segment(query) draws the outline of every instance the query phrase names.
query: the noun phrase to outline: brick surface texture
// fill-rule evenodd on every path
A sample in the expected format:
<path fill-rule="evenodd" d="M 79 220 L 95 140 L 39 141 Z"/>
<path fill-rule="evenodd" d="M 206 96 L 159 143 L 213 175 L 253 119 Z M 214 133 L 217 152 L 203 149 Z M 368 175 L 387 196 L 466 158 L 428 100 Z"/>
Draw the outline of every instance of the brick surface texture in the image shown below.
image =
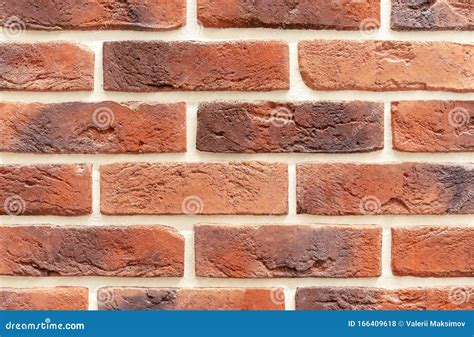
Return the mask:
<path fill-rule="evenodd" d="M 0 310 L 474 310 L 474 2 L 470 0 L 99 0 L 0 0 Z"/>

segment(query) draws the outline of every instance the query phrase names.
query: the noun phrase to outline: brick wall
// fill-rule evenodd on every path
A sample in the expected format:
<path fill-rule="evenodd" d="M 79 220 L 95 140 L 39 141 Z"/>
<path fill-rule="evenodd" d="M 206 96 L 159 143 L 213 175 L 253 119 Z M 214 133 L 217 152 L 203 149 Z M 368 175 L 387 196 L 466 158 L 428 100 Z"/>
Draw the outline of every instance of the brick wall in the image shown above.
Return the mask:
<path fill-rule="evenodd" d="M 195 0 L 137 1 L 134 5 L 115 0 L 107 7 L 94 0 L 72 7 L 72 0 L 63 0 L 60 9 L 55 1 L 6 1 L 0 15 L 0 129 L 1 133 L 0 200 L 0 309 L 140 309 L 171 310 L 175 309 L 294 310 L 474 309 L 474 37 L 474 5 L 465 1 L 421 1 L 415 6 L 399 0 L 329 1 L 291 1 Z"/>

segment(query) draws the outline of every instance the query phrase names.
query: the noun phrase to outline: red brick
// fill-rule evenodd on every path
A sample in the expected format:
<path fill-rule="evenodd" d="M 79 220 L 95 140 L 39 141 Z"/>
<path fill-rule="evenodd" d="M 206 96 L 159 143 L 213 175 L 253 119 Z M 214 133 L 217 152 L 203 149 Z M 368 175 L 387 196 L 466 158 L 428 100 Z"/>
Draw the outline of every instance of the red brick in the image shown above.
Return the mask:
<path fill-rule="evenodd" d="M 0 274 L 5 275 L 34 276 L 123 276 L 132 277 L 183 276 L 184 254 L 184 238 L 173 228 L 153 225 L 154 226 L 108 226 L 104 227 L 78 226 L 72 227 L 44 226 L 8 226 L 0 227 Z"/>
<path fill-rule="evenodd" d="M 237 278 L 298 277 L 375 277 L 381 275 L 381 229 L 376 227 L 360 226 L 355 227 L 343 226 L 280 225 L 243 226 L 217 225 L 196 225 L 195 230 L 195 255 L 196 275 L 202 277 Z"/>
<path fill-rule="evenodd" d="M 322 0 L 302 1 L 275 0 L 269 1 L 223 0 L 198 0 L 198 19 L 205 27 L 224 28 L 237 27 L 241 28 L 258 27 L 283 28 L 316 29 L 358 30 L 367 22 L 371 22 L 375 28 L 380 20 L 380 0 L 367 0 L 348 2 L 326 1 Z"/>
<path fill-rule="evenodd" d="M 61 42 L 51 42 L 49 43 L 0 43 L 0 90 L 37 91 L 86 91 L 93 90 L 94 84 L 94 55 L 93 51 L 83 45 Z"/>
<path fill-rule="evenodd" d="M 88 310 L 88 289 L 80 287 L 54 287 L 52 288 L 0 288 L 0 310 Z"/>
<path fill-rule="evenodd" d="M 364 152 L 377 150 L 383 148 L 383 103 L 355 102 L 315 102 L 293 103 L 263 102 L 254 103 L 244 102 L 217 102 L 200 104 L 198 113 L 197 150 L 213 152 L 243 152 L 247 153 L 262 152 L 326 152 L 330 153 L 347 152 Z"/>
<path fill-rule="evenodd" d="M 450 227 L 425 227 L 401 228 L 392 228 L 392 269 L 394 274 L 400 276 L 445 277 L 449 277 L 474 276 L 474 228 Z"/>
<path fill-rule="evenodd" d="M 97 103 L 87 103 L 73 102 L 71 103 L 45 104 L 37 103 L 26 104 L 16 103 L 0 103 L 0 131 L 4 137 L 0 150 L 10 152 L 55 153 L 123 153 L 186 152 L 185 104 L 148 104 L 136 102 L 126 103 L 103 102 Z"/>
<path fill-rule="evenodd" d="M 144 215 L 161 214 L 202 214 L 206 215 L 217 214 L 241 214 L 268 215 L 286 214 L 288 210 L 287 193 L 288 186 L 286 165 L 254 162 L 244 163 L 185 163 L 163 164 L 129 163 L 101 166 L 101 212 L 110 215 L 127 215 L 140 214 Z"/>
<path fill-rule="evenodd" d="M 474 101 L 402 101 L 392 103 L 392 118 L 393 148 L 399 151 L 414 152 L 474 152 Z"/>
<path fill-rule="evenodd" d="M 21 1 L 6 1 L 0 20 L 0 24 L 8 29 L 21 29 L 44 30 L 111 30 L 115 29 L 128 30 L 167 30 L 177 28 L 184 24 L 186 7 L 185 0 L 158 0 L 136 1 L 109 0 L 105 2 L 100 0 L 77 1 L 73 0 L 61 0 L 60 2 L 48 0 L 23 0 Z"/>
<path fill-rule="evenodd" d="M 329 287 L 307 288 L 298 288 L 296 294 L 296 309 L 299 310 L 474 310 L 474 286 L 461 287 L 423 288 L 411 288 L 390 290 L 388 289 L 353 287 Z"/>
<path fill-rule="evenodd" d="M 412 214 L 438 215 L 451 214 L 474 214 L 474 198 L 469 197 L 474 187 L 474 166 L 469 164 L 461 165 L 418 163 L 386 164 L 348 164 L 336 163 L 334 164 L 306 164 L 298 165 L 297 172 L 297 201 L 299 214 L 328 215 L 357 215 Z"/>
<path fill-rule="evenodd" d="M 284 291 L 280 288 L 267 289 L 263 288 L 198 288 L 194 289 L 190 288 L 119 288 L 107 287 L 99 289 L 98 294 L 98 306 L 99 310 L 283 310 L 285 306 L 284 301 Z"/>
<path fill-rule="evenodd" d="M 403 0 L 392 0 L 391 21 L 391 28 L 394 30 L 428 30 L 432 31 L 441 30 L 474 30 L 474 3 L 470 0 L 452 0 L 442 1 L 424 0 L 415 2 Z"/>
<path fill-rule="evenodd" d="M 213 91 L 222 90 L 245 91 L 258 91 L 281 90 L 289 88 L 289 57 L 288 45 L 282 42 L 268 41 L 228 42 L 203 43 L 198 42 L 127 41 L 123 42 L 104 42 L 104 89 L 111 91 L 129 91 L 133 92 L 168 91 L 178 90 L 187 91 Z"/>
<path fill-rule="evenodd" d="M 31 165 L 27 166 L 15 165 L 0 166 L 0 214 L 19 215 L 43 215 L 74 216 L 90 214 L 92 210 L 92 183 L 91 176 L 92 166 L 87 164 L 61 165 Z"/>
<path fill-rule="evenodd" d="M 474 92 L 474 45 L 439 42 L 366 41 L 319 40 L 299 42 L 299 61 L 301 74 L 305 83 L 311 88 L 317 90 L 357 90 L 380 91 L 431 90 L 461 92 Z"/>

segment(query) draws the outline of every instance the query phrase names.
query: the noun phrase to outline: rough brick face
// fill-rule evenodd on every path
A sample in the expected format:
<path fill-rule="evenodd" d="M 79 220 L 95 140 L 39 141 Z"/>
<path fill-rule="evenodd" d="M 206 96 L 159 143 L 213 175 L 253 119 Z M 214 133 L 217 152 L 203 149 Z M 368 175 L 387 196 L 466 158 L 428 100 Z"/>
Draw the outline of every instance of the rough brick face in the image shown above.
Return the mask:
<path fill-rule="evenodd" d="M 364 152 L 377 150 L 383 148 L 383 104 L 366 102 L 316 102 L 294 103 L 262 102 L 257 103 L 233 102 L 214 102 L 200 105 L 198 113 L 197 146 L 198 150 L 213 152 L 243 152 L 247 153 L 262 152 L 327 152 L 331 153 L 344 152 Z"/>
<path fill-rule="evenodd" d="M 474 198 L 470 197 L 474 187 L 474 165 L 449 165 L 421 163 L 404 163 L 402 164 L 302 164 L 297 167 L 297 201 L 299 214 L 330 215 L 367 215 L 390 214 L 474 214 Z"/>
<path fill-rule="evenodd" d="M 92 165 L 80 164 L 65 165 L 38 165 L 24 166 L 16 165 L 0 166 L 0 214 L 19 215 L 43 215 L 74 216 L 90 214 L 92 210 L 92 184 L 91 175 Z"/>
<path fill-rule="evenodd" d="M 439 277 L 456 277 L 467 276 L 474 277 L 474 228 L 450 227 L 424 227 L 402 228 L 392 228 L 392 270 L 395 275 L 404 276 Z"/>
<path fill-rule="evenodd" d="M 26 104 L 14 103 L 0 103 L 0 132 L 3 137 L 0 150 L 10 152 L 55 153 L 128 153 L 181 152 L 186 151 L 185 104 L 147 104 L 135 102 L 127 103 L 104 102 L 98 103 L 74 103 L 45 104 L 37 103 Z"/>
<path fill-rule="evenodd" d="M 192 90 L 196 91 L 205 90 L 263 91 L 289 89 L 289 65 L 288 46 L 282 42 L 228 42 L 210 43 L 188 42 L 159 42 L 127 41 L 125 42 L 104 42 L 104 89 L 112 91 L 128 91 L 139 92 L 183 90 Z"/>
<path fill-rule="evenodd" d="M 310 88 L 317 90 L 357 90 L 380 91 L 430 90 L 461 92 L 474 92 L 474 45 L 466 45 L 443 42 L 411 42 L 389 41 L 355 41 L 329 40 L 327 41 L 305 41 L 299 43 L 299 61 L 301 73 L 304 81 Z"/>
<path fill-rule="evenodd" d="M 195 255 L 196 275 L 203 277 L 260 278 L 273 277 L 372 277 L 379 276 L 381 272 L 381 228 L 369 227 L 290 225 L 263 225 L 259 226 L 197 225 L 195 229 Z"/>
<path fill-rule="evenodd" d="M 101 213 L 112 215 L 129 214 L 255 214 L 286 214 L 288 210 L 287 197 L 288 184 L 287 179 L 287 167 L 283 164 L 270 164 L 254 162 L 245 163 L 204 163 L 144 164 L 136 163 L 107 165 L 101 167 Z"/>
<path fill-rule="evenodd" d="M 474 152 L 474 101 L 402 101 L 392 103 L 392 116 L 393 148 L 399 151 L 414 152 Z"/>
<path fill-rule="evenodd" d="M 286 28 L 317 29 L 359 30 L 369 19 L 375 26 L 380 20 L 380 5 L 379 0 L 367 0 L 348 2 L 317 0 L 294 1 L 288 0 L 256 1 L 234 0 L 198 0 L 198 19 L 206 27 L 222 28 L 237 27 L 243 28 L 256 27 Z"/>
<path fill-rule="evenodd" d="M 474 287 L 453 287 L 431 288 L 412 288 L 391 290 L 386 289 L 355 287 L 319 287 L 315 288 L 298 288 L 296 295 L 296 309 L 299 310 L 474 310 Z"/>
<path fill-rule="evenodd" d="M 194 289 L 188 288 L 117 288 L 107 287 L 99 289 L 98 294 L 98 306 L 99 310 L 281 310 L 285 308 L 284 299 L 284 291 L 280 288 L 267 289 L 261 288 L 198 288 Z"/>
<path fill-rule="evenodd" d="M 421 0 L 416 1 L 398 0 L 392 0 L 392 6 L 391 29 L 397 30 L 474 30 L 474 3 L 470 0 L 451 0 L 443 1 Z"/>
<path fill-rule="evenodd" d="M 182 237 L 175 229 L 155 225 L 153 226 L 94 227 L 86 226 L 68 227 L 46 226 L 8 226 L 0 227 L 0 274 L 5 275 L 32 276 L 126 276 L 130 277 L 183 276 L 184 254 L 184 241 Z"/>
<path fill-rule="evenodd" d="M 88 310 L 88 289 L 80 287 L 55 287 L 53 288 L 0 288 L 0 310 Z"/>
<path fill-rule="evenodd" d="M 60 42 L 54 43 L 0 43 L 0 90 L 37 91 L 85 91 L 92 90 L 94 85 L 93 81 L 94 77 L 94 53 L 88 48 L 84 46 L 70 43 Z"/>
<path fill-rule="evenodd" d="M 161 0 L 131 1 L 109 0 L 105 2 L 100 0 L 89 0 L 85 1 L 65 0 L 58 1 L 48 0 L 28 0 L 16 1 L 6 0 L 0 18 L 0 25 L 8 27 L 18 22 L 27 29 L 42 30 L 90 30 L 94 29 L 105 30 L 119 29 L 128 30 L 166 30 L 180 27 L 185 21 L 185 0 Z"/>

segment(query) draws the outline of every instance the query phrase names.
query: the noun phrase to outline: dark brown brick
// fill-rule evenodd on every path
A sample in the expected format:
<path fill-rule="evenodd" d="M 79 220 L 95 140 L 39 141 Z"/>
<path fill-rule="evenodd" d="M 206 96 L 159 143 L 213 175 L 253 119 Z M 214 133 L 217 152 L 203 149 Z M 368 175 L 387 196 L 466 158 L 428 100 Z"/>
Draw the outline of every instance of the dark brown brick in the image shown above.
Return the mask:
<path fill-rule="evenodd" d="M 429 90 L 461 92 L 474 92 L 474 45 L 441 42 L 367 41 L 328 40 L 299 42 L 299 62 L 301 74 L 304 81 L 309 87 L 315 90 L 353 90 L 386 91 Z"/>
<path fill-rule="evenodd" d="M 263 288 L 198 288 L 194 289 L 188 288 L 120 288 L 107 287 L 99 289 L 98 294 L 98 304 L 99 310 L 283 310 L 285 306 L 284 299 L 284 291 L 280 288 L 267 289 Z"/>
<path fill-rule="evenodd" d="M 19 1 L 5 1 L 0 16 L 0 24 L 8 29 L 13 29 L 52 30 L 111 30 L 115 29 L 128 30 L 166 30 L 178 28 L 184 24 L 186 5 L 185 0 L 160 0 L 132 1 L 110 0 L 106 1 L 96 0 L 81 1 L 67 0 L 56 1 L 52 0 L 23 0 Z"/>
<path fill-rule="evenodd" d="M 88 289 L 80 287 L 54 287 L 52 288 L 0 288 L 0 310 L 88 310 Z"/>
<path fill-rule="evenodd" d="M 0 43 L 0 90 L 35 91 L 88 91 L 93 90 L 94 84 L 94 55 L 93 51 L 83 45 L 61 42 L 50 42 L 48 43 Z"/>
<path fill-rule="evenodd" d="M 291 225 L 232 226 L 228 225 L 196 225 L 195 230 L 195 255 L 196 275 L 201 277 L 242 278 L 295 277 L 375 277 L 381 275 L 381 229 L 376 227 L 368 227 Z"/>
<path fill-rule="evenodd" d="M 298 288 L 296 294 L 296 309 L 299 310 L 470 310 L 474 309 L 474 286 L 460 287 L 424 288 L 411 288 L 391 290 L 387 289 L 352 287 L 342 287 Z"/>
<path fill-rule="evenodd" d="M 213 152 L 243 152 L 247 153 L 260 152 L 326 152 L 330 153 L 345 152 L 364 152 L 377 150 L 383 148 L 383 116 L 384 112 L 383 103 L 355 102 L 315 102 L 293 103 L 263 102 L 256 103 L 240 102 L 217 102 L 200 104 L 198 113 L 197 150 Z"/>
<path fill-rule="evenodd" d="M 370 21 L 376 28 L 380 20 L 380 0 L 367 0 L 347 2 L 327 1 L 323 0 L 301 1 L 282 0 L 262 1 L 230 0 L 198 0 L 198 19 L 205 27 L 224 28 L 237 27 L 241 28 L 258 27 L 283 28 L 316 29 L 359 30 L 364 23 Z"/>
<path fill-rule="evenodd" d="M 474 277 L 474 228 L 452 227 L 424 227 L 402 228 L 392 228 L 392 270 L 395 275 L 402 276 L 443 277 Z M 474 197 L 473 190 L 470 197 Z"/>
<path fill-rule="evenodd" d="M 392 103 L 392 118 L 393 148 L 399 151 L 414 152 L 474 152 L 474 101 L 402 101 Z"/>
<path fill-rule="evenodd" d="M 95 103 L 87 103 L 73 102 L 71 103 L 48 104 L 34 103 L 29 104 L 13 103 L 0 103 L 0 131 L 4 137 L 0 146 L 0 150 L 10 152 L 67 153 L 121 153 L 186 152 L 185 104 L 148 104 L 136 102 L 124 103 L 105 102 Z"/>
<path fill-rule="evenodd" d="M 183 276 L 184 256 L 184 238 L 173 228 L 153 225 L 154 226 L 115 226 L 97 227 L 85 226 L 69 227 L 47 226 L 8 226 L 0 227 L 0 275 L 35 276 L 125 276 L 132 277 Z"/>
<path fill-rule="evenodd" d="M 337 164 L 306 164 L 298 165 L 297 172 L 297 201 L 299 214 L 328 215 L 371 215 L 394 214 L 430 214 L 434 215 L 455 214 L 474 214 L 474 198 L 470 197 L 474 188 L 474 166 L 469 164 L 461 165 L 418 163 L 386 164 Z"/>
<path fill-rule="evenodd" d="M 45 215 L 74 216 L 90 214 L 92 210 L 92 180 L 91 176 L 92 166 L 87 164 L 76 164 L 70 165 L 64 164 L 62 165 L 36 165 L 26 166 L 14 165 L 0 166 L 0 214 L 19 215 Z"/>
<path fill-rule="evenodd" d="M 474 2 L 471 0 L 449 0 L 445 1 L 423 0 L 392 0 L 391 28 L 394 30 L 428 30 L 432 31 L 441 30 L 474 30 Z"/>
<path fill-rule="evenodd" d="M 104 89 L 111 91 L 130 91 L 134 92 L 167 91 L 181 90 L 186 91 L 211 91 L 222 90 L 245 91 L 258 91 L 281 90 L 289 88 L 289 53 L 287 43 L 271 41 L 229 42 L 202 43 L 198 42 L 174 42 L 127 41 L 123 42 L 104 42 Z"/>
<path fill-rule="evenodd" d="M 274 164 L 254 162 L 243 163 L 185 163 L 163 164 L 129 163 L 101 166 L 101 212 L 110 215 L 126 215 L 141 214 L 145 215 L 162 214 L 202 214 L 206 215 L 221 214 L 236 214 L 271 215 L 284 214 L 288 213 L 288 179 L 287 166 L 283 164 Z"/>

